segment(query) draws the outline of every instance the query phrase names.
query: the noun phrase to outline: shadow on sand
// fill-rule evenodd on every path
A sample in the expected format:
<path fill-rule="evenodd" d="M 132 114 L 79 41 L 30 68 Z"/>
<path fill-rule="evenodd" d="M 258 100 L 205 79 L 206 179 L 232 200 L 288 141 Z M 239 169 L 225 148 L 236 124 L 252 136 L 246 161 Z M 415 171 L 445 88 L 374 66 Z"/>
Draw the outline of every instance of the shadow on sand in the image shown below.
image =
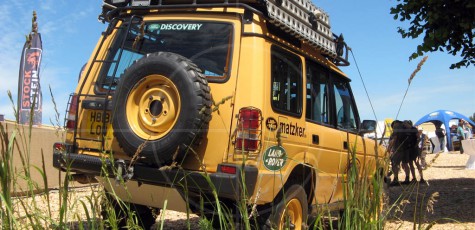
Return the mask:
<path fill-rule="evenodd" d="M 390 187 L 388 192 L 389 196 L 389 204 L 394 205 L 388 218 L 390 220 L 400 220 L 419 223 L 429 223 L 433 222 L 442 223 L 452 222 L 471 223 L 475 222 L 475 178 L 456 178 L 452 179 L 434 179 L 427 182 L 429 183 L 414 183 L 406 185 Z M 430 197 L 436 195 L 434 203 L 430 201 Z"/>

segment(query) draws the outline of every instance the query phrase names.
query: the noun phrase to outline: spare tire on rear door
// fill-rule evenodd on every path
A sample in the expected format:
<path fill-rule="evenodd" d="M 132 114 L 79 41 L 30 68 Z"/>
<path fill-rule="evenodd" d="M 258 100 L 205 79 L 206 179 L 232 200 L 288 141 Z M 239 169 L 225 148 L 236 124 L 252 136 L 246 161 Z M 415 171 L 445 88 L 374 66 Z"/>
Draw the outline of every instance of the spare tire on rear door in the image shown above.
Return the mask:
<path fill-rule="evenodd" d="M 113 97 L 114 111 L 112 123 L 115 137 L 122 148 L 130 157 L 138 153 L 138 159 L 142 162 L 158 166 L 169 164 L 174 160 L 179 163 L 193 144 L 198 144 L 200 140 L 207 130 L 211 114 L 211 103 L 210 90 L 207 80 L 198 67 L 185 57 L 173 53 L 159 52 L 149 54 L 138 60 L 127 69 L 122 76 L 116 91 Z"/>

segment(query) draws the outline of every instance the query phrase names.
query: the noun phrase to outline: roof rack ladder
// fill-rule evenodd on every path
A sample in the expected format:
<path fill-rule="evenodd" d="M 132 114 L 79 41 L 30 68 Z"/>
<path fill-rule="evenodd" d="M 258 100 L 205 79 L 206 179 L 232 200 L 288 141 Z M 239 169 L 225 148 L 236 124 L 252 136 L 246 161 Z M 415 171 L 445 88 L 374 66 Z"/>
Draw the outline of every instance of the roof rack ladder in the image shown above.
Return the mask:
<path fill-rule="evenodd" d="M 77 102 L 79 106 L 81 96 L 87 96 L 104 97 L 104 106 L 102 110 L 102 117 L 106 116 L 109 101 L 108 99 L 112 93 L 112 87 L 115 80 L 119 78 L 117 75 L 118 64 L 121 59 L 127 36 L 125 36 L 121 42 L 120 48 L 116 59 L 112 60 L 102 60 L 98 59 L 98 56 L 106 39 L 107 39 L 107 35 L 104 35 L 97 49 L 91 64 L 89 66 L 88 70 L 86 74 L 86 79 L 90 76 L 91 71 L 95 63 L 116 63 L 112 75 L 112 79 L 109 83 L 108 89 L 106 94 L 102 95 L 93 95 L 79 94 L 77 98 Z M 105 142 L 104 138 L 107 133 L 106 127 L 106 119 L 102 119 L 102 134 L 99 139 L 82 138 L 77 136 L 78 135 L 77 130 L 78 126 L 78 122 L 76 122 L 74 130 L 73 141 L 73 146 L 77 146 L 76 145 L 77 140 L 81 140 L 94 141 L 101 142 L 101 148 L 104 149 Z M 140 22 L 142 18 L 134 15 L 130 17 L 127 27 L 127 34 L 131 31 L 131 26 L 134 22 L 134 20 L 139 19 Z M 82 92 L 86 81 L 84 80 L 80 88 L 80 92 Z M 79 109 L 76 112 L 76 117 L 78 117 Z M 112 29 L 120 29 L 115 27 Z M 108 27 L 108 33 L 110 32 Z"/>

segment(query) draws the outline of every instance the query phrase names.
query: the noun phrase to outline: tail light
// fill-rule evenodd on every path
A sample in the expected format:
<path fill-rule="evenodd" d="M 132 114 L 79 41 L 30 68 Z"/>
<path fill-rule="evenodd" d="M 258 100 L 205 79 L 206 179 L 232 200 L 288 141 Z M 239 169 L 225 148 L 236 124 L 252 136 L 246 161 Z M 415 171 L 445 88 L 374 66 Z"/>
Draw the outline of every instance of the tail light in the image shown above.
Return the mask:
<path fill-rule="evenodd" d="M 54 142 L 53 149 L 55 151 L 61 151 L 65 149 L 64 147 L 64 143 L 56 142 L 55 144 Z"/>
<path fill-rule="evenodd" d="M 56 142 L 55 144 L 54 142 L 53 149 L 54 153 L 68 153 L 72 152 L 72 145 L 65 143 L 60 142 Z"/>
<path fill-rule="evenodd" d="M 65 127 L 68 129 L 74 129 L 76 126 L 76 116 L 78 108 L 78 100 L 79 98 L 77 94 L 71 94 L 69 100 L 68 105 L 68 109 L 66 112 Z"/>
<path fill-rule="evenodd" d="M 229 174 L 236 174 L 237 170 L 236 166 L 224 165 L 219 165 L 220 169 L 221 172 Z"/>
<path fill-rule="evenodd" d="M 262 115 L 260 110 L 256 108 L 250 107 L 246 107 L 240 109 L 238 117 L 238 121 L 237 132 L 235 138 L 235 149 L 238 151 L 254 152 L 259 150 L 261 145 L 261 129 Z"/>

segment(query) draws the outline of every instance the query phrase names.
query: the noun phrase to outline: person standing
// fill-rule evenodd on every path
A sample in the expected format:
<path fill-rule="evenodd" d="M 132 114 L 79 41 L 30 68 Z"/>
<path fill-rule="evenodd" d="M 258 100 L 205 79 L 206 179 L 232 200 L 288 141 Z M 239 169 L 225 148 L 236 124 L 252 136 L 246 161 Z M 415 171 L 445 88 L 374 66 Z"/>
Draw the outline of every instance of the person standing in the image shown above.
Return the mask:
<path fill-rule="evenodd" d="M 427 135 L 423 133 L 423 131 L 422 127 L 418 127 L 418 145 L 420 161 L 422 168 L 425 169 L 426 167 L 426 159 L 425 161 L 426 156 L 426 152 L 425 147 L 426 143 L 428 140 Z"/>
<path fill-rule="evenodd" d="M 435 133 L 438 138 L 440 146 L 440 151 L 445 151 L 445 137 L 446 135 L 444 127 L 443 129 L 440 125 L 436 128 Z"/>
<path fill-rule="evenodd" d="M 463 149 L 462 142 L 465 138 L 464 127 L 463 129 L 464 125 L 464 120 L 460 119 L 458 124 L 457 131 L 457 135 L 460 142 L 460 153 L 462 154 L 464 152 Z"/>
<path fill-rule="evenodd" d="M 471 126 L 468 121 L 464 121 L 464 129 L 465 139 L 471 139 L 472 137 L 472 130 Z"/>

